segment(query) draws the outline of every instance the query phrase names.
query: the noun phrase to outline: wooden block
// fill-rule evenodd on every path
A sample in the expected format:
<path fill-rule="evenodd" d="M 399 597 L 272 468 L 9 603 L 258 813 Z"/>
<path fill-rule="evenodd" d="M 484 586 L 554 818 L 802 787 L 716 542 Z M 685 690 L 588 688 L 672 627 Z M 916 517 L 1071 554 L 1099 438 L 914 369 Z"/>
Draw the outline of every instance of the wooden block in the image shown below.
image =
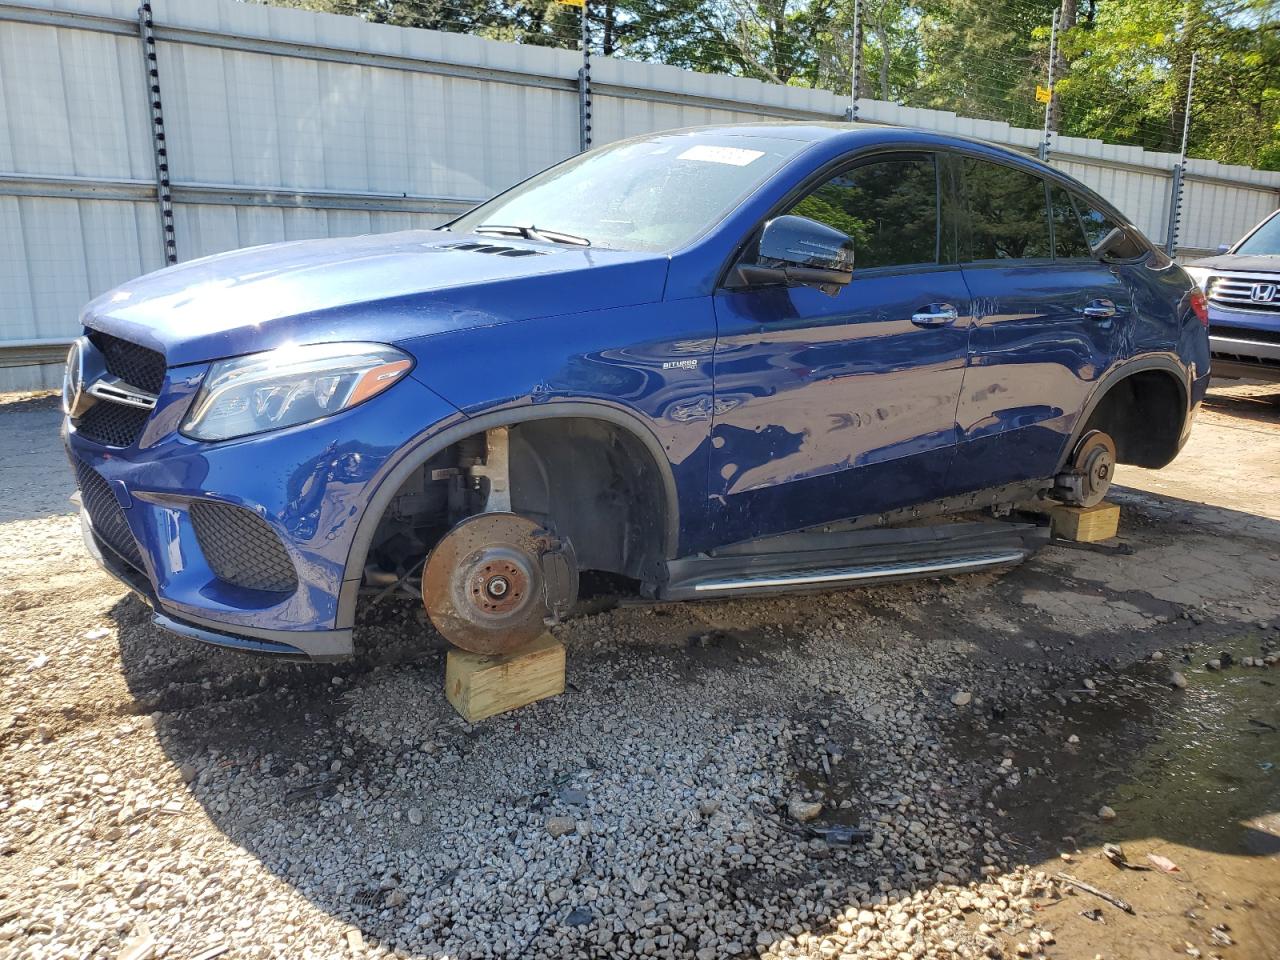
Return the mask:
<path fill-rule="evenodd" d="M 1119 506 L 1104 501 L 1092 507 L 1056 506 L 1050 512 L 1052 524 L 1052 532 L 1054 536 L 1080 542 L 1095 542 L 1110 539 L 1117 535 L 1120 512 Z"/>
<path fill-rule="evenodd" d="M 453 648 L 447 654 L 445 684 L 446 696 L 457 712 L 470 723 L 564 693 L 566 660 L 565 647 L 548 633 L 534 640 L 524 648 L 508 654 L 494 656 L 477 654 Z"/>

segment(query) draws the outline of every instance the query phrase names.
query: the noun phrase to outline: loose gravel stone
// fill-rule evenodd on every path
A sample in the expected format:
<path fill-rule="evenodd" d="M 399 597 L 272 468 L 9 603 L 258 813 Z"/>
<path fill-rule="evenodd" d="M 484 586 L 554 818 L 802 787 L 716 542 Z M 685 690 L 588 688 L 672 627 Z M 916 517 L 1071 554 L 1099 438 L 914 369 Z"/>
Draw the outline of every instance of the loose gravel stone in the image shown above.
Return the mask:
<path fill-rule="evenodd" d="M 1184 702 L 1162 686 L 1168 667 L 1144 664 L 1159 643 L 1174 663 L 1198 663 L 1225 644 L 1179 649 L 1190 632 L 1280 615 L 1271 575 L 1252 567 L 1274 547 L 1172 524 L 1134 523 L 1141 559 L 1049 549 L 1008 578 L 985 575 L 806 596 L 596 610 L 553 629 L 568 648 L 572 684 L 563 696 L 471 726 L 455 716 L 440 690 L 445 648 L 415 603 L 392 601 L 361 616 L 356 660 L 337 666 L 260 661 L 194 644 L 155 629 L 149 610 L 86 558 L 64 495 L 29 482 L 0 497 L 0 528 L 0 712 L 0 958 L 115 960 L 148 924 L 156 958 L 192 958 L 225 945 L 234 957 L 556 958 L 973 958 L 1053 943 L 1032 906 L 1063 899 L 1049 874 L 1015 861 L 1009 801 L 1057 776 L 1057 750 L 1106 749 L 1097 730 L 1077 725 L 1073 715 L 1126 683 L 1128 666 L 1145 667 L 1151 695 Z M 1166 625 L 1149 615 L 1143 590 L 1189 590 L 1198 578 L 1116 586 L 1094 579 L 1101 564 L 1118 584 L 1190 551 L 1237 594 L 1168 601 L 1204 612 Z M 43 442 L 48 476 L 65 476 L 54 417 L 20 448 Z M 1022 750 L 1015 739 L 1025 729 L 1045 734 L 1041 750 Z M 1254 662 L 1276 663 L 1274 638 L 1257 653 Z M 299 515 L 324 526 L 341 518 Z M 1086 813 L 1104 798 L 1082 796 Z"/>
<path fill-rule="evenodd" d="M 815 819 L 821 814 L 823 807 L 821 803 L 804 801 L 797 799 L 792 799 L 788 804 L 788 814 L 792 819 L 805 824 Z"/>

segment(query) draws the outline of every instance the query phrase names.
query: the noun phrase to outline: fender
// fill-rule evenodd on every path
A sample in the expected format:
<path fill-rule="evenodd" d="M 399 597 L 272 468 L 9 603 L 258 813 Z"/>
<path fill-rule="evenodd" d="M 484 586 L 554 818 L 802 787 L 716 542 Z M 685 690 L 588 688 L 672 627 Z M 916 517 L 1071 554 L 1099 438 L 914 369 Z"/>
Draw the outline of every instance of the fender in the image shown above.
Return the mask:
<path fill-rule="evenodd" d="M 673 559 L 678 545 L 680 524 L 678 494 L 670 463 L 657 438 L 642 418 L 624 408 L 600 401 L 565 400 L 512 407 L 466 419 L 436 433 L 423 435 L 378 482 L 377 488 L 365 505 L 349 550 L 340 592 L 335 626 L 340 630 L 353 627 L 358 594 L 369 549 L 382 515 L 404 481 L 430 458 L 457 441 L 494 428 L 539 420 L 577 418 L 600 420 L 624 429 L 642 443 L 654 462 L 662 481 L 666 518 L 663 549 L 664 559 Z"/>
<path fill-rule="evenodd" d="M 1058 463 L 1055 473 L 1062 471 L 1078 443 L 1096 408 L 1109 391 L 1118 383 L 1135 374 L 1150 370 L 1161 370 L 1170 374 L 1179 386 L 1183 402 L 1183 430 L 1190 410 L 1191 389 L 1189 369 L 1173 354 L 1155 354 L 1144 356 L 1119 363 L 1111 367 L 1096 384 L 1083 407 Z"/>

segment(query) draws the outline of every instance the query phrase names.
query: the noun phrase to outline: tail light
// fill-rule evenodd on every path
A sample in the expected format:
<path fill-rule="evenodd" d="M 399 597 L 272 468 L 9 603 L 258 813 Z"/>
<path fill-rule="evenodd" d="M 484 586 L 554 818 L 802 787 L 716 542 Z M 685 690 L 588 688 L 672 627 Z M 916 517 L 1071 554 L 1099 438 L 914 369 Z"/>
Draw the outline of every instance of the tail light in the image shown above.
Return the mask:
<path fill-rule="evenodd" d="M 1209 323 L 1208 304 L 1206 296 L 1203 290 L 1198 285 L 1191 290 L 1189 297 L 1191 308 L 1204 327 L 1208 327 Z"/>

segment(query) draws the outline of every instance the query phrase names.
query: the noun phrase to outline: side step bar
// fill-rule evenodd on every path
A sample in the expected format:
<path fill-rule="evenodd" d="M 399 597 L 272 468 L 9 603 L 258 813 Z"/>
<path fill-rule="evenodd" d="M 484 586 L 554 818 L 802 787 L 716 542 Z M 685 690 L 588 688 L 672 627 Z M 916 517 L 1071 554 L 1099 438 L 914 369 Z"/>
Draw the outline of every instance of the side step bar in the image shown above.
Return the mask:
<path fill-rule="evenodd" d="M 812 530 L 766 538 L 667 562 L 667 580 L 657 591 L 657 600 L 677 600 L 829 589 L 858 584 L 968 573 L 1020 563 L 1049 540 L 1049 527 L 1009 521 L 943 522 L 903 527 L 866 530 Z"/>
<path fill-rule="evenodd" d="M 1006 552 L 986 555 L 966 556 L 931 561 L 891 563 L 830 569 L 756 575 L 698 582 L 693 587 L 695 594 L 734 592 L 766 588 L 802 589 L 806 587 L 833 586 L 849 582 L 876 581 L 899 577 L 923 577 L 973 572 L 990 567 L 1018 563 L 1026 558 L 1027 550 L 1011 550 Z"/>

